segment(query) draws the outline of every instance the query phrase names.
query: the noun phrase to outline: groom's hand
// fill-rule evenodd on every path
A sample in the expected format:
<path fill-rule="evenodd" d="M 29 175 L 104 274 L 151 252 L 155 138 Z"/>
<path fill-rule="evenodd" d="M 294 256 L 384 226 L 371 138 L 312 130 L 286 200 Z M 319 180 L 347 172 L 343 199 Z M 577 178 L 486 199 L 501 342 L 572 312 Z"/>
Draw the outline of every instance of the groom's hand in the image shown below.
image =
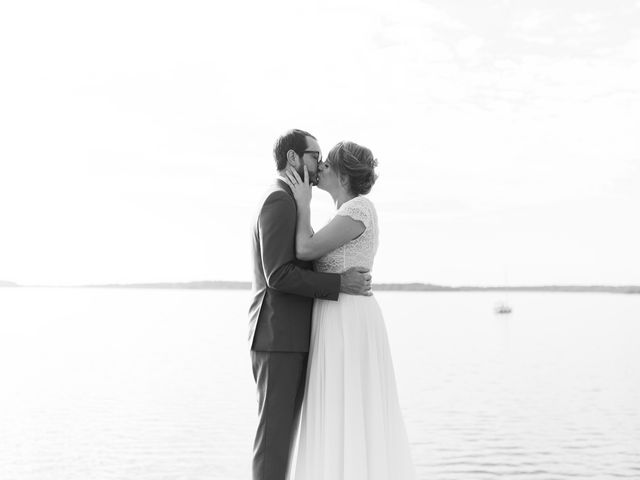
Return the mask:
<path fill-rule="evenodd" d="M 371 288 L 371 276 L 368 269 L 360 267 L 352 267 L 340 275 L 341 284 L 340 282 L 340 292 L 355 295 L 363 295 L 368 296 L 372 295 Z"/>

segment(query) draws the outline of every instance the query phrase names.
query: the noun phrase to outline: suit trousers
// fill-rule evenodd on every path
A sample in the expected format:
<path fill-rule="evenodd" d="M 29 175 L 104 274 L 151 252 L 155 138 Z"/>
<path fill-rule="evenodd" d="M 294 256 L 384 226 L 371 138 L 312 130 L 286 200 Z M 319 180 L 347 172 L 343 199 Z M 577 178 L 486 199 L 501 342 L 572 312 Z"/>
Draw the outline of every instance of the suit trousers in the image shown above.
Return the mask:
<path fill-rule="evenodd" d="M 308 356 L 308 352 L 273 352 L 251 351 L 252 368 L 257 387 L 258 397 L 259 419 L 255 439 L 252 471 L 254 480 L 285 480 L 291 452 L 297 431 L 305 386 Z"/>

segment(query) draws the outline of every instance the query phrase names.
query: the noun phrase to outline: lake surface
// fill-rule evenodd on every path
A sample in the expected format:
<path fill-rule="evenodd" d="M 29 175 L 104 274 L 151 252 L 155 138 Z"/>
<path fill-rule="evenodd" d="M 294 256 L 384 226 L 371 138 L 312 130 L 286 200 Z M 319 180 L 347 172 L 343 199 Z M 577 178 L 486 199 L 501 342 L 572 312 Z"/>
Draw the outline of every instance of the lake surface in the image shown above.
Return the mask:
<path fill-rule="evenodd" d="M 256 398 L 246 340 L 248 291 L 0 288 L 0 480 L 176 479 L 249 479 L 252 444 L 256 417 Z M 509 294 L 513 315 L 494 315 L 492 306 L 503 297 L 501 293 L 419 292 L 376 292 L 387 322 L 401 403 L 420 480 L 542 479 L 640 479 L 640 296 L 601 294 L 527 293 Z"/>

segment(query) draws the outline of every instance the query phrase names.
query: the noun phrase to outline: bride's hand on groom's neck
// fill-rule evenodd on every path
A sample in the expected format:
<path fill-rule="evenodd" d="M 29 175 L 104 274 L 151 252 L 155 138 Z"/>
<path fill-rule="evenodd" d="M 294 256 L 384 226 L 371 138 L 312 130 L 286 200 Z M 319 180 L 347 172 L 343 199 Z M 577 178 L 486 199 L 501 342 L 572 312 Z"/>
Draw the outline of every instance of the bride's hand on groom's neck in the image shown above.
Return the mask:
<path fill-rule="evenodd" d="M 304 178 L 301 179 L 297 171 L 289 166 L 285 171 L 285 181 L 289 186 L 298 205 L 299 206 L 309 206 L 312 196 L 312 188 L 309 182 L 309 174 L 306 165 L 304 167 Z"/>

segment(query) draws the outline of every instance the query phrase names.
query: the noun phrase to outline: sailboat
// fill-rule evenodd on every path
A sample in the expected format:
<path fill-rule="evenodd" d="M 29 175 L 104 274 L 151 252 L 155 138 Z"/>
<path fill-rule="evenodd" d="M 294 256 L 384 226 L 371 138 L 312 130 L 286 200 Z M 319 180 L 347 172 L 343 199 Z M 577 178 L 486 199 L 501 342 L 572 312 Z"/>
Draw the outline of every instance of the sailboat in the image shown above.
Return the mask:
<path fill-rule="evenodd" d="M 505 291 L 505 300 L 499 303 L 497 303 L 494 307 L 494 312 L 497 314 L 508 314 L 512 313 L 512 307 L 508 304 L 507 299 L 507 294 Z M 508 288 L 508 281 L 507 277 L 506 268 L 505 270 L 505 288 Z"/>
<path fill-rule="evenodd" d="M 502 302 L 497 304 L 494 308 L 494 312 L 497 314 L 508 314 L 512 312 L 512 308 L 505 302 Z"/>

